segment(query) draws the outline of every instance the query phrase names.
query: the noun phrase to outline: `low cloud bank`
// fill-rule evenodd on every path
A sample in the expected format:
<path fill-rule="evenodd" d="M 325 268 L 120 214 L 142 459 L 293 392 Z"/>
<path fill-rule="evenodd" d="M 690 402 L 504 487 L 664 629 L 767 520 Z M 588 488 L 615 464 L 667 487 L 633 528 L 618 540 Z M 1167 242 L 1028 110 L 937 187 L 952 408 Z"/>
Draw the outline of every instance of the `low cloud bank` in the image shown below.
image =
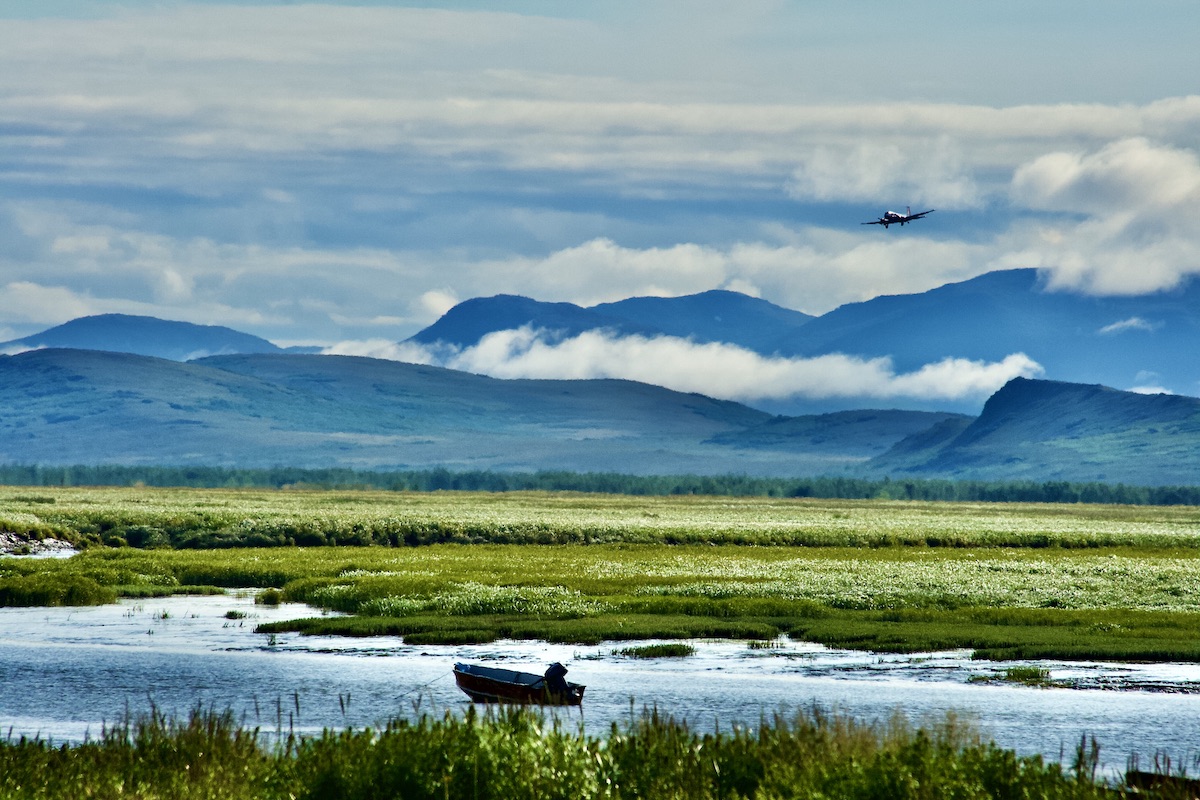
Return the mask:
<path fill-rule="evenodd" d="M 464 349 L 440 350 L 413 344 L 381 341 L 344 342 L 325 350 L 331 354 L 358 355 L 434 365 L 501 378 L 572 379 L 627 379 L 728 400 L 749 401 L 795 398 L 824 399 L 861 397 L 883 399 L 963 400 L 987 397 L 1013 378 L 1040 376 L 1044 368 L 1021 352 L 994 363 L 950 357 L 906 373 L 897 373 L 890 359 L 831 354 L 812 358 L 767 357 L 739 347 L 721 343 L 702 344 L 676 337 L 617 336 L 605 331 L 590 331 L 562 341 L 529 326 L 487 334 L 478 344 Z"/>
<path fill-rule="evenodd" d="M 1013 202 L 1030 209 L 1080 216 L 1081 220 L 1042 224 L 1034 240 L 1015 246 L 1025 264 L 1049 270 L 1049 288 L 1103 295 L 1137 295 L 1174 288 L 1200 272 L 1200 227 L 1196 226 L 1194 209 L 1200 202 L 1200 155 L 1193 149 L 1164 145 L 1139 136 L 1109 143 L 1095 151 L 1053 151 L 1019 167 L 1014 174 L 1011 191 Z"/>

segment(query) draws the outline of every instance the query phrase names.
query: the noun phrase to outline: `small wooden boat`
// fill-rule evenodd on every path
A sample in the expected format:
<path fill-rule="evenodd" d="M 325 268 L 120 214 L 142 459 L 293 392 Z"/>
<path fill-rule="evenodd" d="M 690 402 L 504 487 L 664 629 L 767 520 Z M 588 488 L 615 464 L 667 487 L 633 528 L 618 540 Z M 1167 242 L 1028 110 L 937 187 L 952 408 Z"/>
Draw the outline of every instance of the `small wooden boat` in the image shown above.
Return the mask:
<path fill-rule="evenodd" d="M 542 675 L 473 664 L 456 663 L 453 669 L 457 684 L 474 702 L 556 705 L 580 705 L 586 686 L 565 681 L 563 677 L 567 671 L 561 664 L 555 663 Z"/>

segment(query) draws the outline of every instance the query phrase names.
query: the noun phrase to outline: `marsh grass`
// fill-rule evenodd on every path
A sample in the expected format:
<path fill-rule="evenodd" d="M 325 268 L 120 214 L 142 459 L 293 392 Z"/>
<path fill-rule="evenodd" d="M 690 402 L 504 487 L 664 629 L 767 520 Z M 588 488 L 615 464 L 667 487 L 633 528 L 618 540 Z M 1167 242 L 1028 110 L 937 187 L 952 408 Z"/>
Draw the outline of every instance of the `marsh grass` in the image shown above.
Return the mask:
<path fill-rule="evenodd" d="M 261 491 L 257 490 L 38 487 L 38 502 L 27 502 L 28 491 L 0 488 L 0 529 L 37 538 L 52 536 L 82 545 L 123 542 L 134 548 L 192 548 L 363 545 L 413 546 L 443 543 L 550 544 L 644 543 L 830 547 L 995 547 L 1048 548 L 1146 547 L 1200 549 L 1200 508 L 1006 503 L 954 503 L 687 496 L 660 497 L 542 492 L 506 492 Z"/>
<path fill-rule="evenodd" d="M 785 635 L 838 647 L 897 652 L 971 648 L 981 657 L 1004 660 L 1046 658 L 1200 662 L 1200 556 L 1196 551 L 1032 549 L 826 548 L 726 548 L 656 545 L 525 546 L 439 545 L 419 548 L 348 547 L 197 550 L 90 549 L 70 559 L 0 561 L 0 602 L 9 605 L 87 604 L 186 591 L 278 586 L 259 593 L 259 602 L 297 602 L 340 613 L 260 626 L 262 633 L 297 632 L 359 636 L 398 635 L 419 644 L 483 643 L 510 638 L 586 644 L 644 639 L 730 638 L 768 641 Z"/>
<path fill-rule="evenodd" d="M 971 683 L 1010 683 L 1033 687 L 1048 687 L 1057 685 L 1050 677 L 1050 669 L 1029 665 L 1019 665 L 1006 668 L 1001 672 L 983 675 L 973 675 L 967 681 Z"/>
<path fill-rule="evenodd" d="M 617 655 L 641 659 L 672 658 L 687 657 L 695 654 L 696 649 L 693 645 L 682 643 L 658 643 L 654 644 L 628 647 L 615 651 Z"/>
<path fill-rule="evenodd" d="M 267 635 L 289 631 L 360 636 L 399 635 L 414 643 L 479 643 L 511 638 L 587 644 L 644 639 L 731 638 L 768 641 L 784 635 L 841 647 L 903 652 L 970 647 L 981 657 L 1200 661 L 1200 510 L 1186 507 L 1046 506 L 725 498 L 635 497 L 533 493 L 244 492 L 211 490 L 46 490 L 37 493 L 56 502 L 8 503 L 0 489 L 0 524 L 94 543 L 69 560 L 0 559 L 0 605 L 86 605 L 188 592 L 267 587 L 256 599 L 262 603 L 297 602 L 340 614 L 259 626 Z M 95 546 L 105 536 L 116 536 L 151 548 Z M 338 546 L 245 547 L 255 542 L 277 545 L 339 542 Z M 157 546 L 161 541 L 189 546 L 187 550 Z"/>
<path fill-rule="evenodd" d="M 379 730 L 328 730 L 314 737 L 282 736 L 267 743 L 256 729 L 245 728 L 226 714 L 195 712 L 184 722 L 156 714 L 106 729 L 100 739 L 75 746 L 59 746 L 42 739 L 0 740 L 0 797 L 39 797 L 304 798 L 522 799 L 725 798 L 1031 797 L 1088 799 L 1112 796 L 1112 790 L 1099 780 L 1085 752 L 1069 767 L 1019 755 L 988 743 L 954 717 L 918 728 L 897 717 L 872 724 L 817 709 L 765 720 L 755 728 L 736 727 L 702 735 L 686 724 L 650 710 L 601 736 L 588 735 L 522 709 L 498 709 L 481 716 L 471 707 L 464 716 L 392 721 Z"/>
<path fill-rule="evenodd" d="M 1016 683 L 1032 686 L 1045 686 L 1051 683 L 1049 669 L 1035 666 L 1022 666 L 1007 667 L 1001 677 L 1005 682 Z"/>

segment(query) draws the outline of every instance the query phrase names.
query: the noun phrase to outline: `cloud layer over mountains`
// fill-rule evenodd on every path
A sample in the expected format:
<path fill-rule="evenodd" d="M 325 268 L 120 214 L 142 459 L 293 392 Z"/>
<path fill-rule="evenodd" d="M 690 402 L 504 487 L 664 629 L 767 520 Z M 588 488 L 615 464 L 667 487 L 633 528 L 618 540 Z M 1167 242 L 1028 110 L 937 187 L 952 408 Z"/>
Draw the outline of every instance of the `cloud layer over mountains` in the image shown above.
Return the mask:
<path fill-rule="evenodd" d="M 1039 267 L 1060 291 L 1108 294 L 1152 292 L 1200 270 L 1200 97 L 1194 93 L 1196 5 L 1174 2 L 1146 15 L 1099 3 L 928 4 L 920 14 L 883 13 L 860 4 L 706 3 L 703 10 L 666 0 L 588 4 L 480 4 L 474 9 L 298 4 L 121 3 L 56 14 L 64 5 L 16 1 L 0 11 L 0 238 L 0 340 L 90 314 L 116 312 L 228 325 L 283 343 L 406 338 L 463 298 L 506 292 L 579 303 L 729 288 L 814 314 L 881 294 L 916 292 L 1006 267 Z M 857 224 L 906 203 L 939 210 L 917 226 L 886 232 Z M 883 387 L 896 382 L 885 364 L 846 367 Z M 745 372 L 803 372 L 804 366 L 761 364 Z M 557 357 L 532 345 L 511 363 Z"/>
<path fill-rule="evenodd" d="M 617 336 L 605 331 L 589 331 L 565 339 L 525 326 L 519 329 L 489 333 L 478 344 L 464 348 L 378 341 L 342 343 L 325 351 L 331 354 L 366 356 L 433 365 L 501 378 L 536 378 L 569 379 L 618 378 L 654 384 L 678 391 L 701 393 L 715 398 L 751 402 L 764 400 L 853 398 L 862 399 L 982 400 L 1015 377 L 1037 377 L 1044 371 L 1040 365 L 1020 352 L 995 363 L 950 357 L 898 375 L 889 358 L 864 358 L 835 353 L 812 358 L 765 356 L 727 343 L 698 343 L 678 337 Z"/>

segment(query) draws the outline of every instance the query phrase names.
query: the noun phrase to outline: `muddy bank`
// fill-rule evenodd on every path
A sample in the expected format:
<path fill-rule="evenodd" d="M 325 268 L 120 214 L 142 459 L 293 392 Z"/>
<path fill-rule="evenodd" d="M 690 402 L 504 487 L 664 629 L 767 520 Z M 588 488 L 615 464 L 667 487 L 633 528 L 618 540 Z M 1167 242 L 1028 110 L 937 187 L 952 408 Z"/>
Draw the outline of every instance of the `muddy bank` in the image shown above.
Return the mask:
<path fill-rule="evenodd" d="M 10 532 L 0 531 L 0 556 L 4 555 L 25 556 L 68 556 L 77 552 L 73 545 L 68 542 L 52 538 L 38 539 L 27 539 L 17 534 Z"/>

